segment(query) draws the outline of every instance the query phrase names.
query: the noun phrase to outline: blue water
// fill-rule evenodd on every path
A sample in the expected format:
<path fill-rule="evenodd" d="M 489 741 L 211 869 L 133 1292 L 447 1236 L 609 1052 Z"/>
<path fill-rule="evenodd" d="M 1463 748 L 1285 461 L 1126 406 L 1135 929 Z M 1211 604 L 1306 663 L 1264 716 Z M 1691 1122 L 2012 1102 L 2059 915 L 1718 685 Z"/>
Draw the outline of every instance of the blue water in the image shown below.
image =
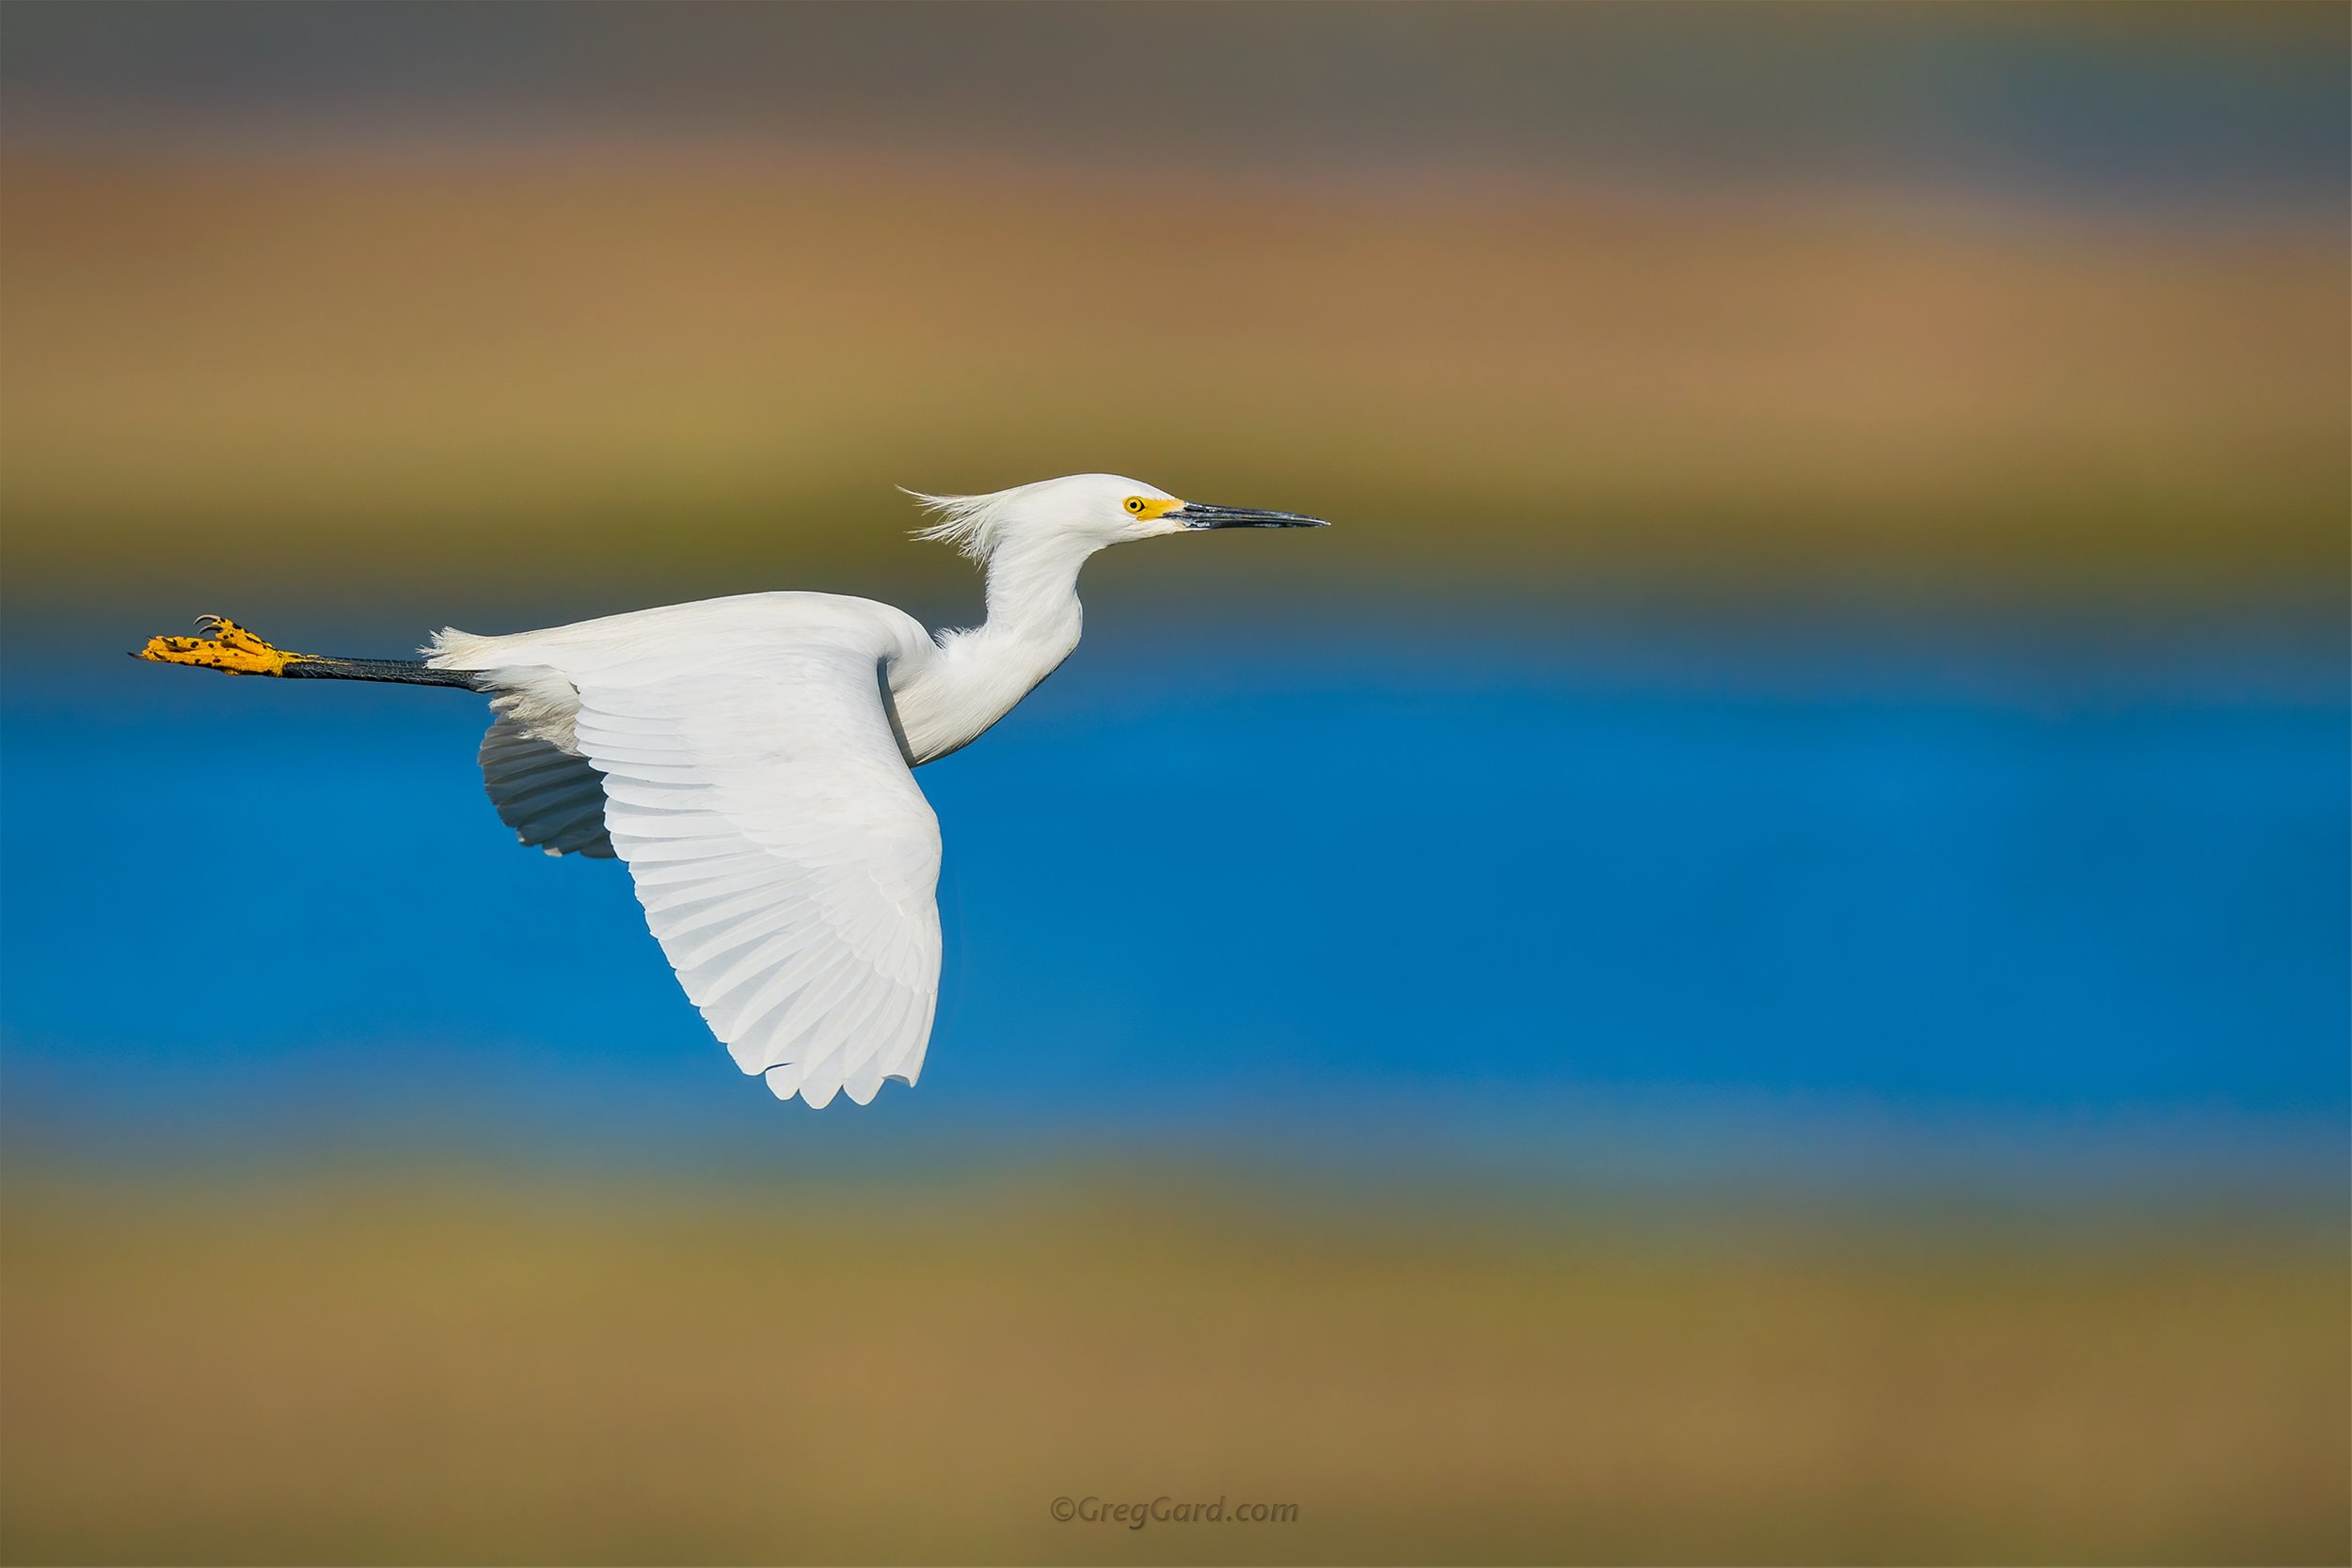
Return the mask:
<path fill-rule="evenodd" d="M 618 867 L 519 850 L 481 797 L 471 762 L 483 705 L 453 692 L 215 679 L 134 664 L 10 679 L 4 710 L 0 1017 L 10 1131 L 52 1144 L 185 1138 L 331 1147 L 342 1129 L 461 1126 L 475 1139 L 798 1140 L 989 1124 L 1041 1143 L 1117 1141 L 1123 1128 L 1251 1129 L 1264 1139 L 1549 1140 L 1606 1133 L 1613 1106 L 1740 1107 L 2046 1125 L 2340 1127 L 2346 1113 L 2352 793 L 2341 679 L 2312 671 L 2223 673 L 2192 659 L 2039 664 L 1864 646 L 1433 638 L 1422 645 L 1262 635 L 1098 637 L 994 734 L 919 775 L 944 825 L 946 962 L 938 1026 L 921 1087 L 815 1117 L 739 1076 L 675 988 Z"/>

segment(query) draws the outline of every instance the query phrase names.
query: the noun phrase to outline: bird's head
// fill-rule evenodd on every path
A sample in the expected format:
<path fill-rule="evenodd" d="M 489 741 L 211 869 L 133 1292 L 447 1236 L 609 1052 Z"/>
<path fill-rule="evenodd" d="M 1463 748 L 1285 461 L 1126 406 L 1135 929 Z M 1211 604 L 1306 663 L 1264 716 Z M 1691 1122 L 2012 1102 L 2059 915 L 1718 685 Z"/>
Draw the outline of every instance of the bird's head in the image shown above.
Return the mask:
<path fill-rule="evenodd" d="M 1090 550 L 1167 534 L 1235 528 L 1307 528 L 1327 526 L 1323 519 L 1291 513 L 1219 506 L 1183 500 L 1155 486 L 1116 475 L 1086 474 L 1043 481 L 986 495 L 933 496 L 908 491 L 939 520 L 917 531 L 916 537 L 950 543 L 974 559 L 988 560 L 1009 546 L 1058 545 Z"/>

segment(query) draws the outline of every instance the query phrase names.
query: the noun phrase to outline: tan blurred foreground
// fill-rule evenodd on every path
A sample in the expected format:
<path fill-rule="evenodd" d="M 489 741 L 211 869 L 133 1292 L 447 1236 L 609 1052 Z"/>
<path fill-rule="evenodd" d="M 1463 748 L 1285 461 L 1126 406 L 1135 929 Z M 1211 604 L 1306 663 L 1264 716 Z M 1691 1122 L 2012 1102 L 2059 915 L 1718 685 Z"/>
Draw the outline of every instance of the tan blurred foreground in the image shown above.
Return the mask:
<path fill-rule="evenodd" d="M 771 1176 L 764 1191 L 489 1191 L 394 1182 L 155 1192 L 16 1183 L 6 1203 L 3 1551 L 8 1561 L 1719 1560 L 2341 1562 L 2347 1552 L 2345 1260 L 2337 1238 L 2206 1227 L 2166 1237 L 2002 1232 L 1928 1214 L 1901 1228 L 1671 1227 L 1471 1211 L 1397 1221 L 1359 1209 L 1278 1217 L 1243 1193 L 1168 1198 L 1073 1180 L 957 1195 L 803 1190 Z M 1161 1497 L 1295 1502 L 1295 1524 L 1057 1525 L 1054 1499 Z"/>
<path fill-rule="evenodd" d="M 1205 498 L 1307 509 L 1342 520 L 1311 570 L 1422 584 L 1433 571 L 1531 584 L 1613 572 L 1761 593 L 1875 583 L 2135 597 L 2332 594 L 2343 579 L 2347 325 L 2342 235 L 2330 224 L 2203 228 L 1954 209 L 1891 195 L 1744 191 L 1707 199 L 1536 181 L 1266 182 L 1139 167 L 1110 173 L 950 156 L 564 149 L 478 156 L 11 157 L 0 166 L 4 552 L 16 601 L 117 599 L 127 584 L 167 583 L 202 598 L 285 585 L 361 597 L 375 584 L 628 582 L 634 588 L 832 584 L 834 570 L 906 570 L 908 510 L 890 485 L 968 490 L 1101 467 Z M 1253 570 L 1309 571 L 1297 551 L 1253 556 Z"/>

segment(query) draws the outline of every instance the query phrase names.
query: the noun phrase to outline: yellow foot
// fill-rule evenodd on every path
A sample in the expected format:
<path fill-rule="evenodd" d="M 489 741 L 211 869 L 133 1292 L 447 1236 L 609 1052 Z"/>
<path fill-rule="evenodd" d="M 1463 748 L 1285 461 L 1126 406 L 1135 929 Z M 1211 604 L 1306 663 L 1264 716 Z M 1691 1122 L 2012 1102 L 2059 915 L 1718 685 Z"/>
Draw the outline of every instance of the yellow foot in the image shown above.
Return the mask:
<path fill-rule="evenodd" d="M 280 675 L 288 664 L 301 660 L 305 656 L 281 650 L 232 622 L 217 615 L 199 616 L 198 625 L 211 631 L 209 637 L 154 637 L 135 656 L 152 661 L 214 668 L 230 673 Z"/>

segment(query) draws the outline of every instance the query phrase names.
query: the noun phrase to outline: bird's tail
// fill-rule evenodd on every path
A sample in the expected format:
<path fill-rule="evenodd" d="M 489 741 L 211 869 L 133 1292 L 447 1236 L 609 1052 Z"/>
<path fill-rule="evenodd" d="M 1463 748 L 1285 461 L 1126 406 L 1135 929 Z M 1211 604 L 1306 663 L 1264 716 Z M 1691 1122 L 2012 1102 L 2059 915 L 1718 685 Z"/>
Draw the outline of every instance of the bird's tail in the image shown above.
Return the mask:
<path fill-rule="evenodd" d="M 153 661 L 214 669 L 227 673 L 299 678 L 323 678 L 442 686 L 479 690 L 486 689 L 471 673 L 436 668 L 423 660 L 339 657 L 294 653 L 278 648 L 223 616 L 199 616 L 198 624 L 208 635 L 193 637 L 153 637 L 132 657 Z"/>

